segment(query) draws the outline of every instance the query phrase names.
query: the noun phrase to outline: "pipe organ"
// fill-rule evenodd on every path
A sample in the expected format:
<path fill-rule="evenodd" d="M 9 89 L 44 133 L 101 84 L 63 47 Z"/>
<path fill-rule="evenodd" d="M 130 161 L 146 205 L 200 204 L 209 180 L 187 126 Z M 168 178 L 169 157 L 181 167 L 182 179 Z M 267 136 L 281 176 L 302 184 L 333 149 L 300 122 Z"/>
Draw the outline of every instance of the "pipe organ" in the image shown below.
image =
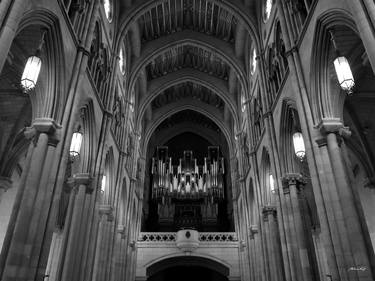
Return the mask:
<path fill-rule="evenodd" d="M 224 175 L 225 171 L 224 164 L 224 158 L 220 156 L 219 146 L 209 146 L 207 155 L 199 165 L 196 158 L 193 157 L 193 152 L 189 150 L 183 151 L 183 157 L 175 161 L 168 155 L 168 147 L 164 146 L 157 147 L 156 156 L 152 158 L 151 172 L 152 178 L 152 198 L 158 205 L 159 224 L 164 224 L 173 223 L 177 228 L 186 227 L 198 227 L 203 223 L 213 224 L 217 223 L 218 209 L 218 204 L 224 200 Z"/>

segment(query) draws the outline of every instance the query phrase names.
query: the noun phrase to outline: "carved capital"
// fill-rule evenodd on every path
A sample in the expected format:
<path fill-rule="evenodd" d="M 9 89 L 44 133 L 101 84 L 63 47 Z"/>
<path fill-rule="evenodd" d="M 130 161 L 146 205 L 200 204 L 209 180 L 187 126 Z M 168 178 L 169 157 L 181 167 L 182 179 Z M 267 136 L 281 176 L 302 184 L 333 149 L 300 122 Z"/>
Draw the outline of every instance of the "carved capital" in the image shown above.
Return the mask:
<path fill-rule="evenodd" d="M 293 186 L 294 186 L 299 189 L 299 188 L 303 187 L 306 183 L 305 179 L 304 178 L 301 174 L 295 173 L 290 173 L 285 175 L 284 175 L 282 179 L 283 186 L 283 190 L 284 194 L 288 194 L 290 191 L 290 187 Z"/>
<path fill-rule="evenodd" d="M 254 239 L 256 233 L 257 234 L 259 231 L 258 226 L 256 225 L 251 225 L 249 229 L 249 231 L 250 239 Z"/>
<path fill-rule="evenodd" d="M 117 230 L 118 234 L 119 233 L 121 237 L 121 239 L 125 239 L 126 237 L 126 230 L 124 225 L 118 225 Z"/>
<path fill-rule="evenodd" d="M 59 141 L 60 141 L 61 135 L 61 126 L 54 121 L 53 119 L 49 118 L 36 118 L 33 122 L 31 127 L 27 127 L 24 132 L 25 137 L 28 139 L 33 139 L 35 143 L 36 142 L 40 134 L 47 134 L 49 138 L 48 140 L 48 144 L 54 146 L 56 146 Z"/>
<path fill-rule="evenodd" d="M 351 136 L 351 132 L 349 128 L 350 127 L 345 127 L 339 118 L 323 118 L 320 123 L 316 126 L 317 130 L 318 128 L 322 134 L 326 135 L 330 133 L 334 133 L 342 137 L 347 138 Z"/>
<path fill-rule="evenodd" d="M 113 209 L 111 205 L 100 205 L 99 208 L 99 215 L 102 216 L 107 216 L 107 220 L 109 221 L 113 221 L 114 218 L 113 213 Z"/>
<path fill-rule="evenodd" d="M 89 173 L 80 173 L 78 174 L 74 174 L 72 178 L 70 178 L 69 183 L 74 187 L 85 186 L 86 188 L 86 193 L 92 193 L 93 189 L 92 184 L 92 179 Z"/>
<path fill-rule="evenodd" d="M 267 206 L 263 206 L 262 209 L 263 219 L 264 221 L 268 221 L 269 216 L 271 215 L 276 216 L 277 211 L 275 206 L 265 205 Z"/>

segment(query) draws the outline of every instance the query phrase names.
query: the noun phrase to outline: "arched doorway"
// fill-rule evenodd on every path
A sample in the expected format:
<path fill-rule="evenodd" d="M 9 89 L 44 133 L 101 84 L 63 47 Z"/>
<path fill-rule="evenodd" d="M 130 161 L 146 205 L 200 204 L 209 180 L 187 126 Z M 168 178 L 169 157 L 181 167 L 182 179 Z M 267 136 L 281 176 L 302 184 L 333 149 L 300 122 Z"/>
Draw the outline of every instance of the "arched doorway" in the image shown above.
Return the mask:
<path fill-rule="evenodd" d="M 147 270 L 148 281 L 172 281 L 176 280 L 183 281 L 192 281 L 190 280 L 199 281 L 228 281 L 229 268 L 224 265 L 212 260 L 200 257 L 185 256 L 187 257 L 178 257 L 166 259 L 151 265 Z"/>

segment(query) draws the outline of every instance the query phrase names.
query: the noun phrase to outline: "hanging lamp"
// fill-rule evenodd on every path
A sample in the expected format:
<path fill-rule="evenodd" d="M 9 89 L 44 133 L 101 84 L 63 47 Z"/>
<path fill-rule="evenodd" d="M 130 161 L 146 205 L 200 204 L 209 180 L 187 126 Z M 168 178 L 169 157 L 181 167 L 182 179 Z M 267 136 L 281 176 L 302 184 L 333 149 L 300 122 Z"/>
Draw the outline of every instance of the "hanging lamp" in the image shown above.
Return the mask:
<path fill-rule="evenodd" d="M 69 153 L 73 160 L 80 155 L 80 151 L 83 137 L 83 134 L 80 132 L 78 131 L 74 133 L 73 134 L 70 147 Z"/>
<path fill-rule="evenodd" d="M 294 150 L 295 154 L 300 161 L 303 161 L 306 153 L 303 137 L 302 133 L 300 132 L 295 132 L 293 135 L 293 142 Z"/>
<path fill-rule="evenodd" d="M 42 61 L 40 56 L 42 47 L 43 47 L 45 34 L 47 32 L 43 32 L 41 40 L 39 45 L 34 55 L 30 56 L 27 60 L 21 79 L 21 84 L 26 93 L 27 92 L 35 88 L 41 68 L 42 64 Z"/>
<path fill-rule="evenodd" d="M 355 83 L 351 68 L 349 63 L 346 57 L 340 54 L 340 53 L 337 47 L 332 29 L 330 32 L 331 38 L 332 43 L 335 50 L 336 56 L 335 60 L 334 61 L 334 65 L 337 78 L 341 88 L 349 95 L 353 93 L 353 89 L 355 85 Z"/>

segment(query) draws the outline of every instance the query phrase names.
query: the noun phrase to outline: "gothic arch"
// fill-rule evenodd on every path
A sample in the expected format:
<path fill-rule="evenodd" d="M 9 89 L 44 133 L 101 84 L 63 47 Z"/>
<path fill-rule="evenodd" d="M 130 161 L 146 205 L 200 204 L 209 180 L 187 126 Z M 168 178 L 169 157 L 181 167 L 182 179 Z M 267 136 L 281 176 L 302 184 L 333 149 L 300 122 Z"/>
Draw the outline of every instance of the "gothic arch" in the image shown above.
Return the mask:
<path fill-rule="evenodd" d="M 197 47 L 219 55 L 222 60 L 224 61 L 234 69 L 238 77 L 243 88 L 247 89 L 246 75 L 243 63 L 237 59 L 232 48 L 229 43 L 223 42 L 219 39 L 215 38 L 210 38 L 210 36 L 198 32 L 188 31 L 184 31 L 172 34 L 155 40 L 145 46 L 139 58 L 134 63 L 131 68 L 131 74 L 129 78 L 129 88 L 131 89 L 134 85 L 140 72 L 152 59 L 165 52 L 175 47 L 188 45 L 189 46 Z"/>
<path fill-rule="evenodd" d="M 44 44 L 41 56 L 43 63 L 37 85 L 34 91 L 30 92 L 30 96 L 32 107 L 32 120 L 39 117 L 48 117 L 53 119 L 58 122 L 61 122 L 64 114 L 65 103 L 67 98 L 66 86 L 63 82 L 65 80 L 65 73 L 61 71 L 61 65 L 65 65 L 65 62 L 61 31 L 57 16 L 46 10 L 39 9 L 25 14 L 18 28 L 17 35 L 25 29 L 31 26 L 36 26 L 40 27 L 41 31 L 46 31 L 44 39 Z"/>
<path fill-rule="evenodd" d="M 309 97 L 312 109 L 313 119 L 315 124 L 319 123 L 324 118 L 342 118 L 342 112 L 345 96 L 341 93 L 338 85 L 333 89 L 329 87 L 332 85 L 329 69 L 329 63 L 333 63 L 329 57 L 332 43 L 330 41 L 329 30 L 335 26 L 345 26 L 358 34 L 356 26 L 348 11 L 342 10 L 338 10 L 329 10 L 322 14 L 317 21 L 312 49 L 311 61 L 315 63 L 311 64 L 311 80 Z"/>
<path fill-rule="evenodd" d="M 83 139 L 81 149 L 81 171 L 85 173 L 89 173 L 95 169 L 95 161 L 97 142 L 96 144 L 98 138 L 97 133 L 95 127 L 95 114 L 92 100 L 89 100 L 81 109 L 81 117 L 80 122 L 82 126 Z"/>
<path fill-rule="evenodd" d="M 116 178 L 116 170 L 114 160 L 113 146 L 109 147 L 106 153 L 104 164 L 103 177 L 105 174 L 106 178 L 106 182 L 105 183 L 106 185 L 104 190 L 102 190 L 102 203 L 105 204 L 113 206 L 114 205 L 115 195 L 114 190 L 115 192 Z"/>
<path fill-rule="evenodd" d="M 189 256 L 184 256 L 164 257 L 161 259 L 154 261 L 150 264 L 147 265 L 146 274 L 148 277 L 168 268 L 171 267 L 182 265 L 198 266 L 202 266 L 208 268 L 217 272 L 225 276 L 229 276 L 230 272 L 230 267 L 222 262 L 212 257 L 201 256 L 195 255 Z"/>
<path fill-rule="evenodd" d="M 138 126 L 141 121 L 148 105 L 160 94 L 167 89 L 171 87 L 179 84 L 185 82 L 192 82 L 205 87 L 209 89 L 220 97 L 228 105 L 233 119 L 236 125 L 238 123 L 237 108 L 233 97 L 228 96 L 228 88 L 222 80 L 209 75 L 195 70 L 188 70 L 186 69 L 175 72 L 154 80 L 150 84 L 148 88 L 148 92 L 146 96 L 141 100 L 140 100 L 138 117 L 137 122 Z"/>
<path fill-rule="evenodd" d="M 297 161 L 293 148 L 293 133 L 297 130 L 301 133 L 301 129 L 299 117 L 295 101 L 290 99 L 284 99 L 282 103 L 281 117 L 280 124 L 280 156 L 282 164 L 280 169 L 284 169 L 284 173 L 293 173 L 298 172 Z"/>
<path fill-rule="evenodd" d="M 153 133 L 158 126 L 166 119 L 176 113 L 185 110 L 191 110 L 196 111 L 204 115 L 213 121 L 221 130 L 225 137 L 227 141 L 230 155 L 232 155 L 234 143 L 230 138 L 231 134 L 224 121 L 217 117 L 214 113 L 209 111 L 202 107 L 197 107 L 191 104 L 185 104 L 174 107 L 160 115 L 158 119 L 154 120 L 153 124 L 145 130 L 145 136 L 143 139 L 143 148 L 144 152 L 146 152 L 148 144 Z"/>
<path fill-rule="evenodd" d="M 267 205 L 271 205 L 274 201 L 273 195 L 271 191 L 270 180 L 270 175 L 273 174 L 271 170 L 271 162 L 269 153 L 267 148 L 265 146 L 262 151 L 262 153 L 260 165 L 260 191 L 261 205 L 265 206 Z M 274 180 L 276 180 L 275 177 Z"/>

